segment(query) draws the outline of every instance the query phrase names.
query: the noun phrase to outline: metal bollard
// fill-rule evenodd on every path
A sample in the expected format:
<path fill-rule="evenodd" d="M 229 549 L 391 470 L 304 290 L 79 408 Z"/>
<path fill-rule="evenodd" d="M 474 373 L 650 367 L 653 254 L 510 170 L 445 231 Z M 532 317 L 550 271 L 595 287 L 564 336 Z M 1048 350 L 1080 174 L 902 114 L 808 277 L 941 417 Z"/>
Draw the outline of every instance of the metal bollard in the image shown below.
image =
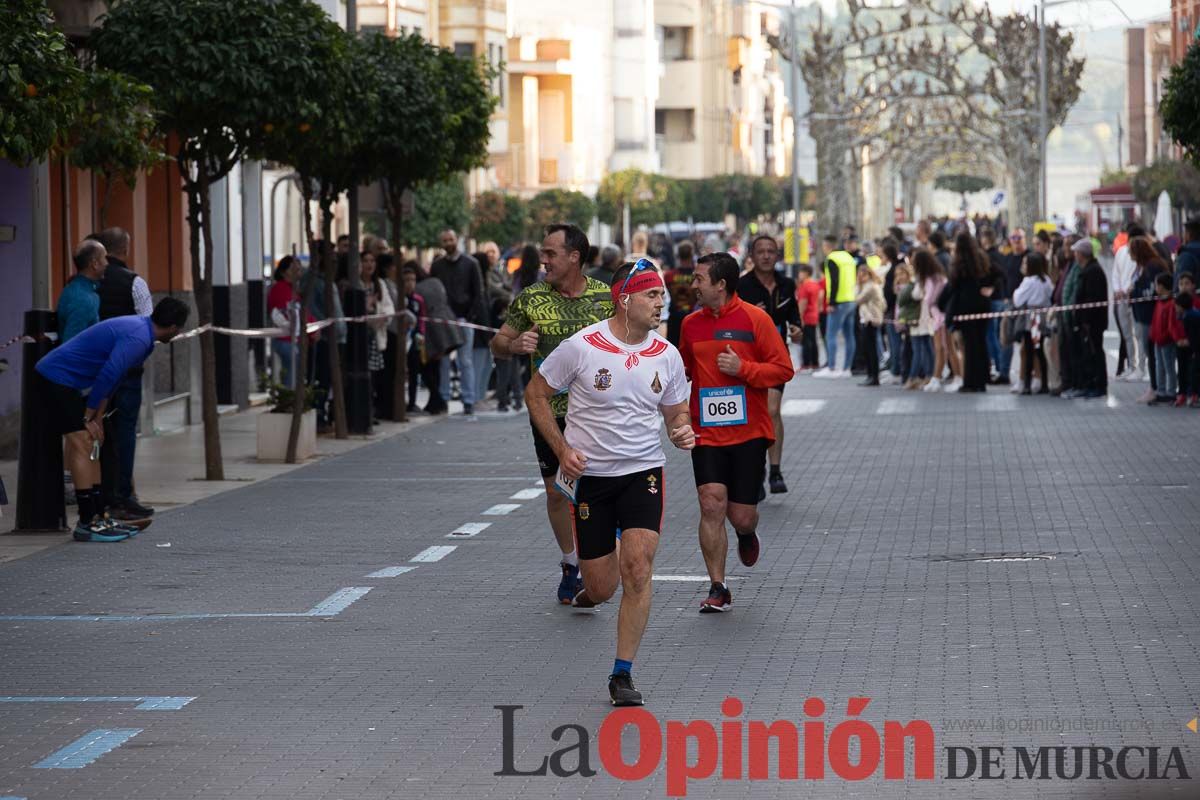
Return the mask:
<path fill-rule="evenodd" d="M 368 364 L 368 346 L 366 337 L 374 335 L 365 321 L 347 324 L 347 337 L 343 370 L 345 377 L 345 393 L 348 431 L 353 434 L 370 435 L 372 428 L 372 387 Z M 348 288 L 345 293 L 343 306 L 345 315 L 349 317 L 366 315 L 366 292 L 362 289 Z"/>
<path fill-rule="evenodd" d="M 36 362 L 56 345 L 44 335 L 57 332 L 57 318 L 53 311 L 35 309 L 24 312 L 24 334 L 35 339 L 22 345 L 22 393 L 16 516 L 16 532 L 56 531 L 66 528 L 63 479 L 63 438 L 55 426 L 51 411 L 38 395 L 37 383 L 41 376 L 35 371 Z"/>

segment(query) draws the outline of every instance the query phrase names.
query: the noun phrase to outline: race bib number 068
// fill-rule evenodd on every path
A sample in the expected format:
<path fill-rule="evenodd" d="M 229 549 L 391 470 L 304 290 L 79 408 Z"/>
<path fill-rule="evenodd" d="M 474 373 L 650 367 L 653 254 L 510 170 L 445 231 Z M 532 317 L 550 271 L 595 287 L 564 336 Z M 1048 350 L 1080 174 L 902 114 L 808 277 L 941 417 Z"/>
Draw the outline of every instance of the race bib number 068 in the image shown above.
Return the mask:
<path fill-rule="evenodd" d="M 728 387 L 706 388 L 699 389 L 700 425 L 704 427 L 740 425 L 747 423 L 745 387 L 741 386 Z"/>

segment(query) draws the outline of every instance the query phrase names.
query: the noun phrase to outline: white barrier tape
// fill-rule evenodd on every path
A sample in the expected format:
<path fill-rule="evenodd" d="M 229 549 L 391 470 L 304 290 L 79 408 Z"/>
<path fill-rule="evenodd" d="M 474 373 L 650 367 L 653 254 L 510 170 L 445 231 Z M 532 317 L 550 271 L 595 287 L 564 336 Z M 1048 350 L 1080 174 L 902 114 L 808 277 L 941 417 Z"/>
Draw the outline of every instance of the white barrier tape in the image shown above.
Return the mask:
<path fill-rule="evenodd" d="M 1133 298 L 1129 299 L 1100 301 L 1062 306 L 1025 307 L 993 312 L 957 315 L 951 318 L 951 322 L 1006 318 L 1024 315 L 1041 314 L 1049 317 L 1062 312 L 1107 307 L 1111 305 L 1151 302 L 1156 302 L 1162 298 L 1150 297 L 1148 298 Z M 884 324 L 897 324 L 895 319 L 887 319 Z"/>

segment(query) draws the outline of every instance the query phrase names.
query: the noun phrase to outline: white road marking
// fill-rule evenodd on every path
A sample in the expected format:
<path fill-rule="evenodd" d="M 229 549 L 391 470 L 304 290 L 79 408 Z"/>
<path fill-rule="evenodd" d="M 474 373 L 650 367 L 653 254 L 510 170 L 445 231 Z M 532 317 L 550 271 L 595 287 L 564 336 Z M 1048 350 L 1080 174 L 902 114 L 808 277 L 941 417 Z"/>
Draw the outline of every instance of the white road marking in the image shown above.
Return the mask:
<path fill-rule="evenodd" d="M 489 527 L 493 523 L 487 522 L 472 522 L 470 523 L 465 523 L 448 534 L 446 538 L 465 538 L 474 536 Z"/>
<path fill-rule="evenodd" d="M 449 545 L 443 545 L 439 546 L 431 546 L 412 558 L 410 561 L 420 563 L 429 563 L 439 561 L 454 551 L 457 546 Z"/>
<path fill-rule="evenodd" d="M 394 566 L 381 569 L 366 575 L 367 578 L 387 578 L 396 577 L 402 574 L 415 570 L 417 567 L 405 566 Z"/>
<path fill-rule="evenodd" d="M 801 416 L 815 414 L 822 410 L 826 404 L 826 400 L 814 399 L 806 399 L 802 400 L 786 400 L 781 409 L 781 416 Z"/>
<path fill-rule="evenodd" d="M 481 515 L 496 516 L 506 515 L 519 508 L 520 508 L 520 504 L 513 503 L 511 504 L 497 504 L 483 511 Z"/>
<path fill-rule="evenodd" d="M 538 498 L 545 493 L 545 486 L 525 489 L 520 490 L 513 495 L 512 495 L 510 499 L 517 500 L 529 500 Z"/>
<path fill-rule="evenodd" d="M 912 398 L 889 398 L 881 401 L 875 412 L 878 415 L 888 415 L 911 414 L 917 413 L 918 407 L 918 403 L 916 399 Z"/>

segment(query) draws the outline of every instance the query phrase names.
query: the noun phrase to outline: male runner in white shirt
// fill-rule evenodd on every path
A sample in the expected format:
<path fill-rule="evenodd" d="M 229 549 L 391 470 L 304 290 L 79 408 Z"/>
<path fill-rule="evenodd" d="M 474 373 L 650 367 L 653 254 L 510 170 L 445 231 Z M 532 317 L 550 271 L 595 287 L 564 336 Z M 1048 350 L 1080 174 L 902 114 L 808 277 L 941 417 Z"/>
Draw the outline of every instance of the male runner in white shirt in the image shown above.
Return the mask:
<path fill-rule="evenodd" d="M 608 688 L 613 705 L 643 705 L 643 698 L 631 681 L 632 664 L 650 613 L 653 561 L 663 523 L 665 457 L 661 444 L 659 414 L 665 419 L 672 444 L 687 451 L 696 443 L 688 409 L 689 387 L 680 353 L 657 330 L 665 299 L 665 285 L 656 267 L 645 258 L 618 268 L 613 281 L 614 318 L 585 327 L 558 346 L 546 359 L 525 392 L 531 420 L 558 457 L 564 493 L 573 493 L 572 518 L 584 587 L 575 598 L 573 606 L 588 609 L 613 597 L 619 582 L 624 587 L 618 617 L 617 653 Z M 566 387 L 570 394 L 565 431 L 560 432 L 551 410 L 550 397 Z M 617 530 L 621 530 L 621 548 L 616 547 Z"/>

